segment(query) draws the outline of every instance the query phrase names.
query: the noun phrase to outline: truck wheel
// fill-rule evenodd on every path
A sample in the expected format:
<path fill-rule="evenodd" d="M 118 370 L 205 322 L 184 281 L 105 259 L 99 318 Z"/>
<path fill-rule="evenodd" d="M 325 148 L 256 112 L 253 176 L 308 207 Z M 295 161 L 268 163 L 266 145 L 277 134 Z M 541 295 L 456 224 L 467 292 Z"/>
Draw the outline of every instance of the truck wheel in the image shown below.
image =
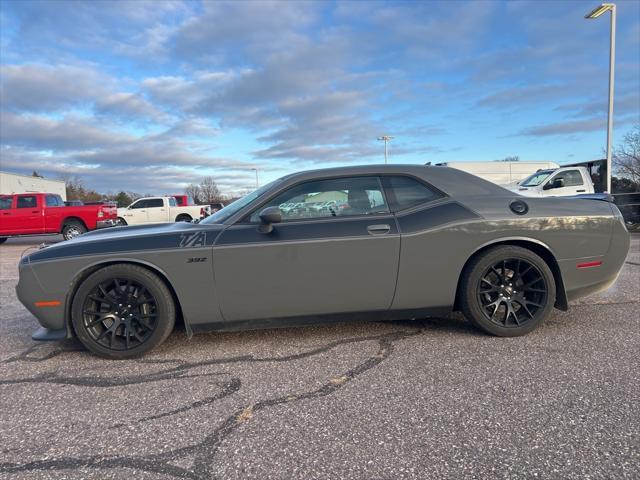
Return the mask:
<path fill-rule="evenodd" d="M 190 215 L 186 214 L 181 214 L 177 216 L 175 220 L 177 222 L 190 222 L 192 221 L 192 217 Z"/>
<path fill-rule="evenodd" d="M 530 250 L 514 246 L 500 246 L 491 249 L 473 260 L 465 269 L 461 282 L 460 307 L 467 319 L 484 331 L 494 335 L 508 337 L 524 335 L 538 327 L 547 316 L 553 307 L 556 295 L 555 281 L 551 270 L 542 258 Z"/>
<path fill-rule="evenodd" d="M 175 322 L 176 310 L 172 295 L 165 283 L 154 273 L 139 266 L 127 264 L 118 264 L 105 267 L 93 273 L 82 282 L 75 295 L 72 304 L 72 324 L 77 337 L 87 349 L 100 356 L 112 359 L 124 359 L 140 356 L 163 342 L 172 332 Z"/>
<path fill-rule="evenodd" d="M 0 237 L 0 244 L 2 244 L 6 242 L 8 238 L 6 237 Z"/>
<path fill-rule="evenodd" d="M 123 218 L 119 217 L 118 217 L 116 221 L 116 226 L 126 226 L 128 225 L 126 221 Z"/>
<path fill-rule="evenodd" d="M 68 220 L 63 226 L 62 230 L 62 234 L 65 240 L 70 240 L 86 232 L 87 232 L 87 228 L 80 221 L 74 220 Z"/>

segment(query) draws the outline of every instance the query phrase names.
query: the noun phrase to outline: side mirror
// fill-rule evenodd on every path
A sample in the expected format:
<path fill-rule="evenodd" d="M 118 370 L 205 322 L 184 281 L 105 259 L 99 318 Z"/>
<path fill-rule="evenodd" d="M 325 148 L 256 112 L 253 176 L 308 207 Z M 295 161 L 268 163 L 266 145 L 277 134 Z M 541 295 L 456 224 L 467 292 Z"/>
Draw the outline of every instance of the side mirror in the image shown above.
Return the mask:
<path fill-rule="evenodd" d="M 259 216 L 261 223 L 258 228 L 258 232 L 267 234 L 273 232 L 273 223 L 280 223 L 282 220 L 282 214 L 278 206 L 271 206 L 273 207 L 268 207 L 261 211 Z"/>

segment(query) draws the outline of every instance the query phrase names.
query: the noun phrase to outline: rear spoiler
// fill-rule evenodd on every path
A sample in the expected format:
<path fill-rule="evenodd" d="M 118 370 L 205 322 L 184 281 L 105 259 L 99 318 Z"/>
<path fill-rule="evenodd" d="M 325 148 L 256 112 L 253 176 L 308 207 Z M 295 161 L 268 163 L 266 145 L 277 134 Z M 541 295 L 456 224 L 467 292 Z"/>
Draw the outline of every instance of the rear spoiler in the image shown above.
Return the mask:
<path fill-rule="evenodd" d="M 614 203 L 614 198 L 612 194 L 606 193 L 594 193 L 592 194 L 584 194 L 572 196 L 562 197 L 564 198 L 579 199 L 587 199 L 605 201 L 612 203 Z"/>

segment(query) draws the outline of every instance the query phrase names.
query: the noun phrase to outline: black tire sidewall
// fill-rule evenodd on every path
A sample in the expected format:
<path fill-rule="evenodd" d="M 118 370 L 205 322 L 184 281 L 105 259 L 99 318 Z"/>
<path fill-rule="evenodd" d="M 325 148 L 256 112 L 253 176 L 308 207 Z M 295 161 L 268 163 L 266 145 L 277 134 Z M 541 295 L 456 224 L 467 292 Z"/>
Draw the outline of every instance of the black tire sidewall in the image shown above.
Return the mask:
<path fill-rule="evenodd" d="M 175 323 L 175 307 L 171 292 L 160 278 L 152 272 L 142 267 L 134 265 L 113 265 L 98 270 L 85 279 L 79 287 L 74 296 L 72 306 L 72 325 L 78 338 L 84 346 L 92 352 L 104 358 L 117 359 L 135 358 L 142 355 L 162 343 L 172 331 Z M 158 315 L 157 320 L 158 324 L 150 338 L 141 345 L 129 350 L 112 350 L 101 345 L 91 338 L 84 326 L 83 317 L 83 305 L 86 297 L 98 284 L 115 277 L 120 278 L 130 278 L 146 287 L 157 302 Z"/>
<path fill-rule="evenodd" d="M 461 298 L 461 305 L 463 313 L 474 325 L 491 334 L 498 336 L 509 337 L 525 335 L 538 327 L 550 313 L 554 306 L 556 295 L 555 279 L 551 270 L 543 258 L 530 250 L 515 246 L 500 246 L 491 249 L 477 257 L 465 270 L 462 283 L 463 287 Z M 486 318 L 477 297 L 477 286 L 482 276 L 490 266 L 504 259 L 513 259 L 524 260 L 534 265 L 541 272 L 547 287 L 547 295 L 546 304 L 535 314 L 534 318 L 520 327 L 500 327 Z"/>

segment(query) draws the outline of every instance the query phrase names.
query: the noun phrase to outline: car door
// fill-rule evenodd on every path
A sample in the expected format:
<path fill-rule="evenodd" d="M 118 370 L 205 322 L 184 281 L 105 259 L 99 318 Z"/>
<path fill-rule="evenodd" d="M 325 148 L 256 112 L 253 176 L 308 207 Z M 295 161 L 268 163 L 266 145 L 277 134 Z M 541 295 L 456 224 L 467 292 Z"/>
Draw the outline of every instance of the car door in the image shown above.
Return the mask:
<path fill-rule="evenodd" d="M 127 223 L 131 225 L 148 223 L 147 206 L 148 199 L 139 199 L 130 205 L 126 211 L 123 215 Z"/>
<path fill-rule="evenodd" d="M 52 233 L 59 232 L 61 228 L 62 217 L 65 210 L 60 210 L 61 207 L 65 207 L 64 201 L 62 199 L 59 195 L 51 194 L 46 194 L 44 197 L 44 229 L 45 233 Z"/>
<path fill-rule="evenodd" d="M 15 196 L 15 208 L 10 210 L 9 221 L 11 230 L 17 234 L 32 234 L 43 233 L 44 229 L 44 221 L 39 198 L 37 194 L 20 194 Z"/>
<path fill-rule="evenodd" d="M 399 255 L 400 241 L 395 219 L 388 209 L 379 178 L 369 176 L 315 180 L 296 184 L 263 203 L 241 221 L 227 228 L 218 238 L 214 247 L 214 270 L 216 287 L 225 321 L 234 321 L 367 311 L 384 311 L 390 307 L 394 293 Z M 299 205 L 293 209 L 281 209 L 282 223 L 274 224 L 272 233 L 259 233 L 259 212 L 267 207 L 284 205 L 288 203 Z M 313 197 L 335 201 L 337 207 L 325 210 L 306 208 L 307 204 L 315 203 Z"/>
<path fill-rule="evenodd" d="M 147 212 L 147 221 L 150 223 L 162 223 L 168 221 L 168 208 L 165 204 L 165 200 L 162 198 L 149 198 L 145 201 L 147 202 L 146 208 Z"/>
<path fill-rule="evenodd" d="M 586 193 L 587 189 L 584 182 L 581 172 L 577 169 L 570 169 L 557 172 L 549 179 L 543 188 L 543 196 L 568 196 Z"/>
<path fill-rule="evenodd" d="M 0 198 L 0 234 L 10 235 L 16 233 L 17 226 L 15 220 L 15 197 L 11 195 L 2 195 Z"/>

